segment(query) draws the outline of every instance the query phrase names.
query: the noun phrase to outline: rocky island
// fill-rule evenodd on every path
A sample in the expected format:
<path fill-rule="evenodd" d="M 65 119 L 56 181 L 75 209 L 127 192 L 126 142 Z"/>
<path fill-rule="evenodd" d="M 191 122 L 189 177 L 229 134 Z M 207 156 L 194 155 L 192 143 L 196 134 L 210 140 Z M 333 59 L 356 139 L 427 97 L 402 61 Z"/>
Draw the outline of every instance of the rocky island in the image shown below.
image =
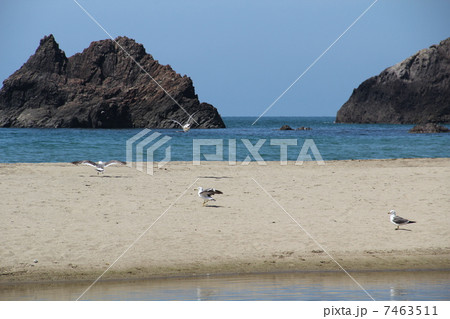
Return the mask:
<path fill-rule="evenodd" d="M 200 103 L 191 79 L 177 73 L 168 65 L 162 65 L 144 50 L 142 45 L 127 37 L 119 37 L 114 40 L 93 41 L 87 49 L 68 58 L 60 48 L 52 34 L 42 39 L 36 51 L 21 68 L 4 81 L 0 93 L 0 127 L 85 128 L 173 128 L 178 126 L 171 119 L 184 123 L 188 120 L 189 116 L 182 108 L 190 114 L 195 113 L 193 118 L 198 124 L 193 127 L 206 128 L 223 128 L 225 125 L 216 108 L 207 103 Z"/>
<path fill-rule="evenodd" d="M 380 123 L 403 124 L 444 123 L 450 123 L 450 37 L 437 45 L 433 45 L 429 48 L 421 50 L 412 56 L 401 62 L 384 70 L 377 76 L 372 77 L 362 83 L 358 88 L 354 90 L 350 98 L 337 112 L 336 123 Z"/>

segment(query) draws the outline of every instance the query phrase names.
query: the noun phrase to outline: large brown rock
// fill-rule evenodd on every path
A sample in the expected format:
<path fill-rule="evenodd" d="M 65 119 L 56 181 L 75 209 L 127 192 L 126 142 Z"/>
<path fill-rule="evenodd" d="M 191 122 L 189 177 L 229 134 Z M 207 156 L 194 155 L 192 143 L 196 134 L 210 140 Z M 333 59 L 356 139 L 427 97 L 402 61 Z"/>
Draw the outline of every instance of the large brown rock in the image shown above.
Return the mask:
<path fill-rule="evenodd" d="M 363 82 L 358 88 L 354 90 L 350 98 L 340 109 L 337 113 L 336 122 L 341 123 L 388 123 L 397 124 L 418 123 L 439 122 L 446 123 L 450 122 L 450 37 L 438 45 L 434 45 L 427 49 L 423 49 L 407 59 L 385 70 L 378 75 Z"/>
<path fill-rule="evenodd" d="M 0 127 L 74 127 L 97 128 L 128 128 L 132 127 L 171 128 L 178 126 L 171 119 L 185 123 L 189 117 L 177 104 L 191 114 L 195 112 L 194 118 L 199 124 L 192 127 L 209 128 L 220 128 L 225 126 L 216 108 L 209 104 L 199 102 L 192 81 L 189 77 L 179 75 L 169 66 L 159 64 L 151 55 L 146 53 L 143 46 L 126 37 L 116 37 L 117 44 L 111 40 L 93 41 L 90 46 L 82 52 L 67 58 L 54 39 L 52 34 L 42 39 L 36 51 L 23 66 L 3 82 L 3 87 L 0 91 Z M 149 76 L 158 81 L 159 87 Z M 142 70 L 133 60 L 142 65 Z M 174 100 L 163 91 L 166 90 Z"/>

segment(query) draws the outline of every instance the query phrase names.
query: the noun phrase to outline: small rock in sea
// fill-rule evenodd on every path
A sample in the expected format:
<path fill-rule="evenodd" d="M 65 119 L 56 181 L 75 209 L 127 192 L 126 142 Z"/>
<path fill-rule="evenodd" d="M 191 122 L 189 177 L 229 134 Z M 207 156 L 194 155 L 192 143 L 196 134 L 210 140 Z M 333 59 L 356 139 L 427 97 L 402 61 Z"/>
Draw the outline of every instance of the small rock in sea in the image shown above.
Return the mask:
<path fill-rule="evenodd" d="M 306 127 L 302 126 L 296 129 L 299 130 L 311 130 L 311 128 L 310 127 Z"/>
<path fill-rule="evenodd" d="M 421 124 L 414 126 L 411 130 L 410 128 L 409 133 L 447 133 L 450 131 L 447 127 L 443 126 L 433 123 L 428 123 L 426 124 Z"/>
<path fill-rule="evenodd" d="M 282 130 L 294 130 L 288 125 L 284 125 L 279 129 Z"/>

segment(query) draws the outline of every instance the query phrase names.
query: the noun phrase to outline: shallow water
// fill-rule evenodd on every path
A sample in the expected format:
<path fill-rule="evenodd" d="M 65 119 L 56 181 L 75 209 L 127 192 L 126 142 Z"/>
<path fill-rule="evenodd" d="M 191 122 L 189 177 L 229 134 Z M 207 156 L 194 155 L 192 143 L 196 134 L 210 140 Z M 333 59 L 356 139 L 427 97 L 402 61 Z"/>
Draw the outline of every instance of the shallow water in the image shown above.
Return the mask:
<path fill-rule="evenodd" d="M 184 278 L 153 279 L 143 280 L 99 282 L 94 285 L 80 300 L 236 300 L 292 300 L 309 301 L 328 300 L 332 301 L 343 300 L 349 301 L 360 300 L 371 300 L 369 296 L 355 284 L 353 280 L 345 274 L 340 272 L 313 272 L 307 273 L 258 274 L 248 275 L 218 276 L 211 276 Z M 393 272 L 356 272 L 351 274 L 369 294 L 376 300 L 406 301 L 425 301 L 450 300 L 450 271 L 395 271 Z M 71 283 L 10 284 L 0 286 L 0 300 L 76 300 L 89 286 L 92 282 L 77 282 Z"/>

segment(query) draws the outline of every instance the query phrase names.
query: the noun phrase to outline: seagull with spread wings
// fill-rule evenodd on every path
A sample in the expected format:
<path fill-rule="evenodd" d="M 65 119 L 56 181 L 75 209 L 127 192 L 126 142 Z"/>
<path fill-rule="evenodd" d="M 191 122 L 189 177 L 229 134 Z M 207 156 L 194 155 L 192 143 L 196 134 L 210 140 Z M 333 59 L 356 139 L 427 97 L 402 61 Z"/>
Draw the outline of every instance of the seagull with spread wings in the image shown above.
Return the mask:
<path fill-rule="evenodd" d="M 197 188 L 198 192 L 198 196 L 204 200 L 203 205 L 204 206 L 208 206 L 206 205 L 208 201 L 215 201 L 215 199 L 211 197 L 212 195 L 219 194 L 224 194 L 219 190 L 217 190 L 213 188 L 208 188 L 204 190 L 201 186 Z"/>
<path fill-rule="evenodd" d="M 171 121 L 178 124 L 183 130 L 183 132 L 188 132 L 191 128 L 191 124 L 192 126 L 191 120 L 193 119 L 193 115 L 197 113 L 199 111 L 197 111 L 190 115 L 187 121 L 184 125 L 179 122 L 175 120 L 171 119 Z"/>
<path fill-rule="evenodd" d="M 79 164 L 91 166 L 95 168 L 97 170 L 97 174 L 103 173 L 105 168 L 112 165 L 126 165 L 126 162 L 115 160 L 111 160 L 107 162 L 101 162 L 103 161 L 96 162 L 98 163 L 88 160 L 84 160 L 80 161 L 76 161 L 71 163 L 75 165 L 81 165 Z"/>
<path fill-rule="evenodd" d="M 417 222 L 413 221 L 397 216 L 395 210 L 390 210 L 390 212 L 388 213 L 390 216 L 390 220 L 393 224 L 397 225 L 397 228 L 394 230 L 398 230 L 400 226 L 400 225 L 404 225 Z"/>

